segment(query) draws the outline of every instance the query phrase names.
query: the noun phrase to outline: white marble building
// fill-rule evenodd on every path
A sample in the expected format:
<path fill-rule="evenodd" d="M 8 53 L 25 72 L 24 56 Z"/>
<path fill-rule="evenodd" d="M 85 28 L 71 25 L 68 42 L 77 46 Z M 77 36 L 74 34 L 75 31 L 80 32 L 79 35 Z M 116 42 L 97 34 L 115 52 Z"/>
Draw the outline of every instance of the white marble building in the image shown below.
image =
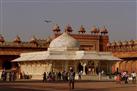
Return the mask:
<path fill-rule="evenodd" d="M 64 70 L 68 71 L 70 67 L 73 67 L 76 73 L 77 72 L 81 70 L 83 71 L 83 75 L 92 73 L 89 71 L 91 70 L 86 70 L 87 68 L 94 69 L 94 73 L 96 74 L 97 67 L 99 70 L 103 70 L 107 73 L 110 73 L 111 71 L 112 66 L 116 61 L 121 60 L 118 58 L 113 56 L 112 53 L 108 52 L 104 52 L 88 51 L 79 50 L 80 45 L 78 41 L 69 35 L 68 33 L 64 32 L 64 33 L 55 39 L 51 42 L 47 51 L 33 52 L 26 53 L 22 53 L 19 58 L 11 61 L 14 62 L 18 62 L 20 66 L 21 72 L 25 72 L 23 73 L 32 75 L 32 78 L 43 78 L 41 77 L 44 72 L 48 72 L 52 71 L 57 72 L 61 72 Z M 82 67 L 82 69 L 79 69 L 79 65 L 83 66 Z"/>

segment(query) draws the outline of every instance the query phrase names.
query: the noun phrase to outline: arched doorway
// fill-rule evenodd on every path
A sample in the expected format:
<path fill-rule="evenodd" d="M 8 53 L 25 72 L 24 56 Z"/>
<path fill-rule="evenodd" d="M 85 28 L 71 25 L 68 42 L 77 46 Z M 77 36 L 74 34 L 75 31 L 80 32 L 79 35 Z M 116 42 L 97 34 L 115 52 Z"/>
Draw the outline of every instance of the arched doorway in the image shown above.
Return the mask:
<path fill-rule="evenodd" d="M 95 62 L 93 61 L 88 61 L 87 66 L 87 74 L 88 74 L 92 75 L 90 74 L 94 75 L 95 73 L 96 68 L 95 67 Z"/>
<path fill-rule="evenodd" d="M 9 61 L 4 61 L 2 64 L 2 68 L 6 70 L 8 70 L 12 68 L 12 63 Z"/>
<path fill-rule="evenodd" d="M 78 73 L 81 71 L 83 71 L 83 67 L 79 61 L 77 68 Z"/>
<path fill-rule="evenodd" d="M 15 68 L 18 67 L 17 63 L 14 63 L 10 61 L 20 56 L 16 55 L 14 56 L 12 55 L 3 55 L 1 56 L 0 57 L 1 65 L 2 69 L 9 70 L 13 67 L 15 66 Z"/>

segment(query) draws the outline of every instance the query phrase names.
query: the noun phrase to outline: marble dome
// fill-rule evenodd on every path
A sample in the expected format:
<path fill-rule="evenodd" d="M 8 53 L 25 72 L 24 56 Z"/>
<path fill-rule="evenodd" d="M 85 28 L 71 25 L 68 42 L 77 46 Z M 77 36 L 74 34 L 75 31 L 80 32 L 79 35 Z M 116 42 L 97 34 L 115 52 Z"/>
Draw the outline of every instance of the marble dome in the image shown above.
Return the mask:
<path fill-rule="evenodd" d="M 50 46 L 49 44 L 49 48 L 79 48 L 80 45 L 78 41 L 72 37 L 66 32 L 65 32 L 58 37 L 51 41 Z"/>

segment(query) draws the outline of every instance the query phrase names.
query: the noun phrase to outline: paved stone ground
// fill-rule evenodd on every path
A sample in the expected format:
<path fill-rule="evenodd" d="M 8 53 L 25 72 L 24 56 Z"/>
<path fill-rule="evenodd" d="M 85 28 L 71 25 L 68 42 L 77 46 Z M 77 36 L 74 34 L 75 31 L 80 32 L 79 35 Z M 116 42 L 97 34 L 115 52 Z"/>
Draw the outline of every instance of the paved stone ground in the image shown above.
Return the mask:
<path fill-rule="evenodd" d="M 53 82 L 43 83 L 39 81 L 19 81 L 15 82 L 0 82 L 0 91 L 70 91 L 68 85 L 68 83 L 66 82 Z M 75 82 L 75 89 L 71 90 L 72 91 L 137 91 L 137 84 L 133 84 L 131 83 L 127 84 L 121 83 L 122 84 L 117 84 L 114 82 L 108 82 L 104 81 L 100 82 L 92 81 L 78 81 L 80 82 Z"/>

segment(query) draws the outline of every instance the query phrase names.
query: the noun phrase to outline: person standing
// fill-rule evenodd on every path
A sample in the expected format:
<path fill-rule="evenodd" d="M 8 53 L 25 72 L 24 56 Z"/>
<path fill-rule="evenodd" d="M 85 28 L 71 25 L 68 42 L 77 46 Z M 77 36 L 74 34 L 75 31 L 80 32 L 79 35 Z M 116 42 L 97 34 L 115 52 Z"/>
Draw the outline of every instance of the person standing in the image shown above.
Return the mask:
<path fill-rule="evenodd" d="M 119 84 L 121 83 L 121 78 L 120 74 L 117 74 L 116 79 L 116 83 L 120 83 Z"/>
<path fill-rule="evenodd" d="M 57 75 L 58 80 L 61 80 L 61 73 L 60 71 Z"/>
<path fill-rule="evenodd" d="M 46 72 L 44 72 L 43 77 L 43 82 L 46 82 Z"/>
<path fill-rule="evenodd" d="M 9 81 L 12 81 L 12 70 L 9 74 Z"/>
<path fill-rule="evenodd" d="M 78 74 L 79 78 L 80 81 L 81 79 L 81 77 L 83 72 L 81 70 Z"/>
<path fill-rule="evenodd" d="M 101 72 L 99 72 L 98 75 L 99 80 L 101 80 Z"/>
<path fill-rule="evenodd" d="M 6 71 L 4 70 L 3 69 L 1 76 L 2 80 L 5 81 L 6 81 L 7 75 Z"/>
<path fill-rule="evenodd" d="M 69 87 L 70 89 L 74 89 L 74 83 L 75 77 L 75 73 L 72 68 L 70 68 L 69 77 Z"/>
<path fill-rule="evenodd" d="M 12 77 L 13 81 L 15 81 L 17 77 L 16 74 L 16 72 L 12 72 Z"/>
<path fill-rule="evenodd" d="M 128 84 L 128 72 L 126 70 L 125 79 L 125 84 Z"/>
<path fill-rule="evenodd" d="M 132 83 L 135 84 L 136 82 L 136 73 L 134 71 L 131 73 L 132 79 Z"/>

